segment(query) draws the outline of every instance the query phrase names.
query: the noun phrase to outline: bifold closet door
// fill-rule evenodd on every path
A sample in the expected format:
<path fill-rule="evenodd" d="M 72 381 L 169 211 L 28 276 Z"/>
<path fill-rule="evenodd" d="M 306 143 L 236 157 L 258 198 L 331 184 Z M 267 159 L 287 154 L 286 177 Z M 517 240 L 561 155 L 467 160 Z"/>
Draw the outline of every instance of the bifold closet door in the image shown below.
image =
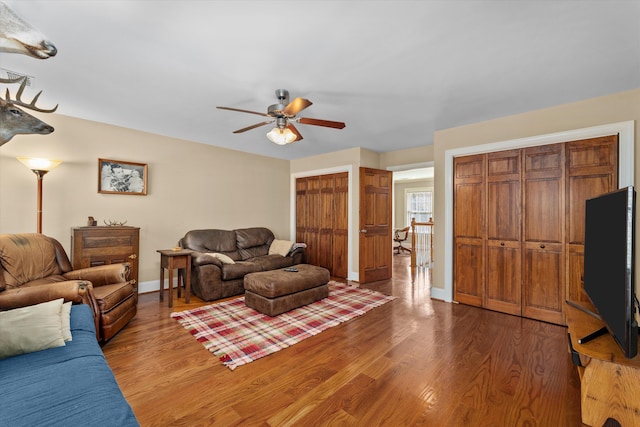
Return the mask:
<path fill-rule="evenodd" d="M 586 200 L 614 190 L 618 188 L 618 134 L 603 137 L 569 142 L 566 149 L 567 167 L 567 198 L 568 196 L 566 250 L 568 259 L 567 290 L 567 299 L 578 302 L 590 302 L 583 289 L 584 251 L 584 234 L 585 206 Z"/>
<path fill-rule="evenodd" d="M 480 307 L 484 306 L 485 283 L 485 258 L 484 253 L 485 217 L 486 213 L 485 208 L 486 199 L 485 183 L 486 155 L 478 155 L 454 158 L 454 300 L 463 303 Z"/>
<path fill-rule="evenodd" d="M 486 252 L 486 278 L 485 307 L 493 310 L 516 315 L 521 315 L 521 292 L 522 288 L 521 269 L 521 208 L 520 204 L 521 184 L 521 164 L 520 149 L 487 154 L 487 227 Z"/>
<path fill-rule="evenodd" d="M 348 277 L 348 172 L 300 178 L 296 178 L 296 241 L 307 243 L 306 256 L 306 263 L 327 268 L 332 276 L 343 278 Z"/>
<path fill-rule="evenodd" d="M 563 314 L 565 273 L 564 239 L 565 221 L 565 180 L 564 175 L 565 153 L 565 145 L 561 143 L 523 149 L 523 237 L 524 238 L 522 316 L 558 324 L 564 324 Z"/>

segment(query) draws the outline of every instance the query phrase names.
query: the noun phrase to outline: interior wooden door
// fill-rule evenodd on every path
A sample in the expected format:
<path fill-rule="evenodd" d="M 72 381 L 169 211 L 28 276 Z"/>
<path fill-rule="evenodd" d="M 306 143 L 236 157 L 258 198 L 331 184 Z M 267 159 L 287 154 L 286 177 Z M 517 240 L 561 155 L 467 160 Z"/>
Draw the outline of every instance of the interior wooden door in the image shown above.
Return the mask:
<path fill-rule="evenodd" d="M 388 171 L 361 167 L 359 175 L 360 179 L 360 210 L 359 255 L 359 282 L 364 283 L 391 278 L 392 274 L 392 172 Z"/>
<path fill-rule="evenodd" d="M 567 177 L 567 226 L 566 249 L 568 259 L 567 284 L 566 294 L 568 299 L 578 302 L 589 302 L 583 288 L 584 254 L 584 237 L 585 203 L 587 199 L 615 190 L 618 186 L 618 134 L 603 137 L 569 142 L 566 149 Z"/>
<path fill-rule="evenodd" d="M 521 208 L 520 204 L 521 182 L 521 164 L 520 149 L 487 154 L 487 228 L 486 251 L 486 278 L 485 307 L 493 310 L 521 316 L 521 292 L 522 288 L 521 271 Z"/>
<path fill-rule="evenodd" d="M 463 303 L 480 307 L 484 306 L 485 274 L 484 237 L 485 233 L 485 208 L 486 198 L 485 185 L 486 155 L 472 155 L 454 159 L 454 300 Z"/>
<path fill-rule="evenodd" d="M 564 324 L 563 307 L 565 299 L 565 268 L 564 245 L 565 215 L 565 144 L 561 143 L 523 149 L 523 240 L 524 238 L 522 312 L 523 316 L 558 324 Z"/>

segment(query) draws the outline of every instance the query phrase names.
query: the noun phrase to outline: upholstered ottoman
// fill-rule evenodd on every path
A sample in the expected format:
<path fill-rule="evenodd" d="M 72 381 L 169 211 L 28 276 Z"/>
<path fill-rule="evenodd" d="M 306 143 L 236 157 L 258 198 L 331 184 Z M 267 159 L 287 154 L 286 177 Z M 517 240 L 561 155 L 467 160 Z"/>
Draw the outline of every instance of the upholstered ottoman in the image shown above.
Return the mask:
<path fill-rule="evenodd" d="M 272 317 L 319 300 L 328 297 L 328 283 L 330 279 L 329 271 L 324 268 L 306 264 L 292 266 L 299 271 L 295 272 L 289 272 L 282 269 L 247 274 L 244 278 L 245 302 L 247 306 Z"/>

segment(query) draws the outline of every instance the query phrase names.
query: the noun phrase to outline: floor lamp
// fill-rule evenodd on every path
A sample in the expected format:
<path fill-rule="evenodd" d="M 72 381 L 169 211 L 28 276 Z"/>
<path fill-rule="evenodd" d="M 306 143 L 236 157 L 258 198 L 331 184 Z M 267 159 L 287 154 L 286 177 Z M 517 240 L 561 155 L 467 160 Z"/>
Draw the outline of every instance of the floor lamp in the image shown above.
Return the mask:
<path fill-rule="evenodd" d="M 37 175 L 37 233 L 42 233 L 42 188 L 44 175 L 62 163 L 60 160 L 52 160 L 40 158 L 21 157 L 17 157 L 17 159 Z"/>

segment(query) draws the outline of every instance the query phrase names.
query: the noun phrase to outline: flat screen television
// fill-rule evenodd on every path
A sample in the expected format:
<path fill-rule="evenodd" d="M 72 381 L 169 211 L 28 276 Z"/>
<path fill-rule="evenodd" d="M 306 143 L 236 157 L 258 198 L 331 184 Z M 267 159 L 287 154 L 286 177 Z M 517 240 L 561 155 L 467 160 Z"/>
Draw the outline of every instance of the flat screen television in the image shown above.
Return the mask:
<path fill-rule="evenodd" d="M 606 326 L 596 333 L 604 334 L 608 331 L 622 350 L 628 359 L 636 356 L 638 348 L 638 325 L 635 315 L 637 300 L 635 296 L 634 271 L 635 241 L 634 237 L 635 211 L 635 190 L 630 186 L 586 200 L 584 256 L 584 289 Z"/>

